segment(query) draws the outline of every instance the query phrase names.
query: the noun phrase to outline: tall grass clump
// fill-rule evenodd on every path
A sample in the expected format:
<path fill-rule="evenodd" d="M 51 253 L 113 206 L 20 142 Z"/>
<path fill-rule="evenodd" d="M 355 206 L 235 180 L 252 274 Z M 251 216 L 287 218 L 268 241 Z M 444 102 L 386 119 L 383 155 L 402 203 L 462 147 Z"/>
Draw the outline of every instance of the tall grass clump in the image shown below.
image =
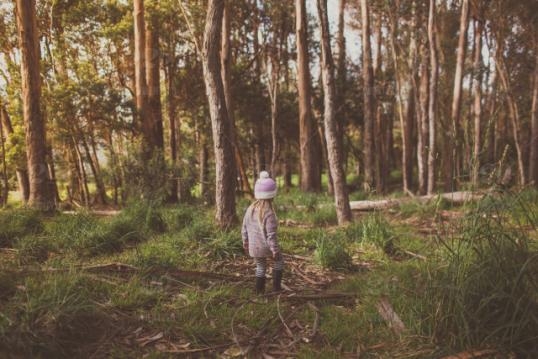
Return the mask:
<path fill-rule="evenodd" d="M 510 221 L 504 204 L 512 199 L 502 197 L 498 199 L 491 198 L 480 204 L 466 217 L 461 229 L 461 237 L 440 241 L 445 249 L 440 260 L 446 260 L 446 265 L 434 272 L 430 287 L 431 317 L 434 337 L 445 346 L 459 349 L 491 346 L 502 350 L 511 351 L 522 357 L 532 357 L 532 353 L 538 353 L 538 290 L 538 251 L 532 247 L 526 230 Z"/>
<path fill-rule="evenodd" d="M 95 300 L 102 300 L 101 296 L 106 296 L 107 289 L 80 274 L 74 273 L 65 273 L 59 275 L 30 277 L 26 279 L 23 286 L 15 294 L 12 300 L 5 305 L 3 309 L 5 320 L 0 321 L 0 356 L 15 357 L 77 357 L 82 354 L 87 346 L 96 343 L 110 332 L 112 319 L 100 307 L 95 305 Z"/>
<path fill-rule="evenodd" d="M 38 212 L 24 209 L 25 210 L 19 209 L 15 210 L 4 210 L 0 211 L 0 247 L 11 247 L 17 240 L 27 236 L 37 234 L 43 232 L 43 224 Z"/>
<path fill-rule="evenodd" d="M 352 268 L 352 258 L 347 248 L 345 240 L 337 233 L 332 235 L 320 230 L 317 234 L 316 244 L 316 248 L 314 252 L 314 260 L 323 267 L 335 270 L 348 270 Z"/>
<path fill-rule="evenodd" d="M 384 250 L 387 252 L 393 245 L 393 235 L 392 230 L 388 221 L 383 218 L 379 213 L 374 213 L 369 215 L 361 222 L 361 226 L 362 242 L 367 243 L 371 243 Z"/>

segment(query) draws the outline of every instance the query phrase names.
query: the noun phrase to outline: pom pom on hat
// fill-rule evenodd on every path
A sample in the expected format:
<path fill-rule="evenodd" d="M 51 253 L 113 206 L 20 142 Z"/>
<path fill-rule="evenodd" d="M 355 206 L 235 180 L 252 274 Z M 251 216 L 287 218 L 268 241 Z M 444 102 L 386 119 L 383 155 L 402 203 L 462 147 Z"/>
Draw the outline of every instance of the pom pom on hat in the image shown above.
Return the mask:
<path fill-rule="evenodd" d="M 262 179 L 270 178 L 270 176 L 268 172 L 264 170 L 265 171 L 261 171 L 259 175 L 259 178 Z"/>
<path fill-rule="evenodd" d="M 256 181 L 254 190 L 256 199 L 271 199 L 275 197 L 277 192 L 277 188 L 276 183 L 273 179 L 271 179 L 267 171 L 261 171 L 259 175 L 259 179 Z"/>

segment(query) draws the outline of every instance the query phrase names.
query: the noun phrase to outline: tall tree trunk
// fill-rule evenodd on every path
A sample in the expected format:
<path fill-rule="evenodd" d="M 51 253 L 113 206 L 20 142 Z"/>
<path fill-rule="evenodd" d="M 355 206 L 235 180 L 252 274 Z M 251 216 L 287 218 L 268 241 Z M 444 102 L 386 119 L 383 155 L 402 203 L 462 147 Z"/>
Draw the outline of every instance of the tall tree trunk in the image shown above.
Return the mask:
<path fill-rule="evenodd" d="M 429 6 L 428 29 L 429 52 L 430 58 L 430 71 L 429 90 L 428 113 L 428 128 L 429 132 L 428 147 L 428 169 L 427 192 L 428 195 L 432 194 L 435 188 L 436 152 L 436 113 L 437 91 L 437 86 L 439 66 L 438 64 L 436 36 L 436 0 L 430 0 Z"/>
<path fill-rule="evenodd" d="M 362 49 L 363 71 L 363 82 L 364 126 L 363 143 L 364 173 L 363 186 L 365 191 L 370 191 L 373 187 L 374 175 L 374 124 L 375 120 L 374 105 L 374 83 L 371 51 L 370 34 L 369 9 L 367 0 L 360 0 L 362 35 Z"/>
<path fill-rule="evenodd" d="M 341 138 L 343 133 L 343 129 L 345 122 L 345 100 L 346 92 L 345 94 L 346 86 L 346 41 L 344 32 L 345 26 L 345 21 L 344 16 L 345 14 L 346 0 L 339 0 L 338 21 L 338 31 L 336 37 L 336 44 L 338 57 L 336 63 L 336 100 L 335 102 L 336 108 L 335 112 L 339 135 Z"/>
<path fill-rule="evenodd" d="M 428 70 L 430 65 L 428 63 L 429 59 L 427 45 L 422 43 L 420 52 L 421 56 L 420 69 L 420 84 L 419 88 L 418 121 L 417 156 L 418 174 L 418 188 L 419 194 L 424 195 L 427 193 L 428 181 L 428 169 L 427 162 L 428 152 L 427 148 L 428 134 L 428 114 L 429 92 L 429 78 L 430 74 Z"/>
<path fill-rule="evenodd" d="M 160 156 L 163 156 L 164 145 L 163 128 L 163 122 L 161 98 L 160 83 L 160 54 L 158 17 L 154 14 L 150 14 L 150 20 L 145 23 L 145 65 L 147 88 L 147 115 L 151 124 L 151 146 L 160 151 Z"/>
<path fill-rule="evenodd" d="M 31 208 L 48 211 L 56 209 L 53 194 L 50 190 L 50 181 L 46 161 L 46 130 L 40 106 L 41 96 L 40 61 L 39 40 L 34 0 L 16 0 L 16 12 L 19 41 L 19 46 L 21 53 L 21 65 L 23 110 L 26 134 L 26 151 L 28 167 L 30 193 L 28 203 Z"/>
<path fill-rule="evenodd" d="M 0 204 L 3 208 L 7 204 L 9 192 L 9 185 L 7 169 L 5 139 L 6 141 L 7 136 L 4 136 L 3 125 L 4 121 L 0 119 L 0 142 L 1 160 L 2 182 L 2 190 L 0 194 Z M 2 105 L 0 104 L 2 106 L 0 116 L 3 116 L 3 112 L 4 110 Z"/>
<path fill-rule="evenodd" d="M 16 175 L 18 183 L 19 191 L 24 203 L 27 203 L 29 196 L 29 181 L 27 168 L 17 165 L 16 170 Z M 2 123 L 2 133 L 7 140 L 14 132 L 10 117 L 7 111 L 3 105 L 0 108 L 0 120 Z"/>
<path fill-rule="evenodd" d="M 323 83 L 324 97 L 324 125 L 330 174 L 333 182 L 334 194 L 338 223 L 341 224 L 351 221 L 352 217 L 347 189 L 346 178 L 343 168 L 342 140 L 339 134 L 334 108 L 336 96 L 334 77 L 334 65 L 331 51 L 329 25 L 327 7 L 327 0 L 317 0 L 319 18 L 321 25 L 321 70 Z"/>
<path fill-rule="evenodd" d="M 307 31 L 307 17 L 305 0 L 296 0 L 296 30 L 297 52 L 297 71 L 299 112 L 300 152 L 300 186 L 303 191 L 308 191 L 313 192 L 321 190 L 321 184 L 319 166 L 319 156 L 317 156 L 317 152 L 321 147 L 317 140 L 318 136 L 316 127 L 314 124 L 311 105 L 311 80 L 309 66 Z"/>
<path fill-rule="evenodd" d="M 534 73 L 534 80 L 533 89 L 531 121 L 531 138 L 530 142 L 529 167 L 529 182 L 534 182 L 534 186 L 538 188 L 538 38 L 535 42 L 535 57 L 536 59 Z"/>
<path fill-rule="evenodd" d="M 506 95 L 506 99 L 508 106 L 508 110 L 513 137 L 516 151 L 518 171 L 519 183 L 522 187 L 526 184 L 525 167 L 519 131 L 520 131 L 520 122 L 519 107 L 517 101 L 514 97 L 510 82 L 507 68 L 503 57 L 502 46 L 499 46 L 496 56 L 496 67 L 504 90 Z"/>
<path fill-rule="evenodd" d="M 173 171 L 173 175 L 170 181 L 170 193 L 168 201 L 175 204 L 180 198 L 181 177 L 178 165 L 178 150 L 180 142 L 180 135 L 179 130 L 180 126 L 177 114 L 176 90 L 173 79 L 177 69 L 175 57 L 175 53 L 172 53 L 166 66 L 165 77 L 166 75 L 167 95 L 167 107 L 169 126 L 169 137 L 170 155 Z"/>
<path fill-rule="evenodd" d="M 462 0 L 461 11 L 456 67 L 454 81 L 453 95 L 451 111 L 451 117 L 452 133 L 449 133 L 449 143 L 453 144 L 452 149 L 448 150 L 445 165 L 445 184 L 444 182 L 445 191 L 449 191 L 453 190 L 457 187 L 456 176 L 458 169 L 459 156 L 461 151 L 461 141 L 463 137 L 460 120 L 461 112 L 462 84 L 464 72 L 464 63 L 466 52 L 466 46 L 467 32 L 469 20 L 469 0 Z"/>
<path fill-rule="evenodd" d="M 483 20 L 474 20 L 474 55 L 473 64 L 474 74 L 472 87 L 473 97 L 473 105 L 474 133 L 472 164 L 472 174 L 471 178 L 473 186 L 476 188 L 479 184 L 479 172 L 481 164 L 481 153 L 482 138 L 481 129 L 482 107 L 482 55 L 482 40 Z"/>
<path fill-rule="evenodd" d="M 223 18 L 223 22 L 221 50 L 221 71 L 228 116 L 231 126 L 233 150 L 237 166 L 236 170 L 239 176 L 238 178 L 239 182 L 238 184 L 241 189 L 241 192 L 249 196 L 252 196 L 249 180 L 244 167 L 243 157 L 239 148 L 237 141 L 235 122 L 233 107 L 233 101 L 231 87 L 231 63 L 230 28 L 230 10 L 229 8 L 230 2 L 225 2 L 225 6 Z"/>
<path fill-rule="evenodd" d="M 231 136 L 231 127 L 227 112 L 225 95 L 222 80 L 219 55 L 224 7 L 224 0 L 209 0 L 204 34 L 203 61 L 204 78 L 209 105 L 212 128 L 216 167 L 216 212 L 215 216 L 218 226 L 222 228 L 229 228 L 236 220 L 235 191 L 236 176 L 235 171 L 236 167 L 233 152 L 233 145 L 230 140 Z"/>
<path fill-rule="evenodd" d="M 134 0 L 134 7 L 133 11 L 134 21 L 134 55 L 135 77 L 135 83 L 136 105 L 137 112 L 136 116 L 142 133 L 144 155 L 146 160 L 151 159 L 153 148 L 153 128 L 148 105 L 148 93 L 146 73 L 145 30 L 144 7 L 144 0 Z"/>

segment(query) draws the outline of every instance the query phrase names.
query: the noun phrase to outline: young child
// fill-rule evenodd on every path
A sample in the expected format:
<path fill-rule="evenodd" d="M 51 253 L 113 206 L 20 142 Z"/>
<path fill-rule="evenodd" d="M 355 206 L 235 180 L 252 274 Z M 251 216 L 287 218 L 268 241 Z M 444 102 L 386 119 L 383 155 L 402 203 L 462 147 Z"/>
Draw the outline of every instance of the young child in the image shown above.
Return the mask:
<path fill-rule="evenodd" d="M 273 257 L 273 291 L 281 291 L 281 286 L 283 266 L 283 260 L 277 238 L 278 221 L 273 206 L 273 199 L 276 195 L 277 191 L 277 187 L 275 181 L 269 177 L 268 172 L 262 170 L 255 184 L 254 192 L 256 200 L 248 207 L 243 218 L 242 231 L 243 248 L 247 254 L 254 258 L 256 266 L 256 284 L 255 289 L 257 294 L 263 294 L 265 289 L 267 257 Z"/>

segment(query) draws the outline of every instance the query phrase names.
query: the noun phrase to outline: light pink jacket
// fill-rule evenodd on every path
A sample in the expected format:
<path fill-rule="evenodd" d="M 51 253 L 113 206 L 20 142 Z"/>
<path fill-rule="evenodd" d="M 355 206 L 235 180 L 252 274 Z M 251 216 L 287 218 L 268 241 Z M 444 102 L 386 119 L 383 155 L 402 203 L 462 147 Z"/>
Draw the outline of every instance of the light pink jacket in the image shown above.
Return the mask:
<path fill-rule="evenodd" d="M 265 213 L 262 221 L 259 220 L 259 209 L 254 209 L 252 205 L 246 210 L 243 220 L 242 229 L 242 235 L 243 245 L 248 244 L 249 254 L 252 257 L 269 257 L 280 252 L 280 249 L 277 238 L 278 221 L 274 212 L 269 210 Z"/>

